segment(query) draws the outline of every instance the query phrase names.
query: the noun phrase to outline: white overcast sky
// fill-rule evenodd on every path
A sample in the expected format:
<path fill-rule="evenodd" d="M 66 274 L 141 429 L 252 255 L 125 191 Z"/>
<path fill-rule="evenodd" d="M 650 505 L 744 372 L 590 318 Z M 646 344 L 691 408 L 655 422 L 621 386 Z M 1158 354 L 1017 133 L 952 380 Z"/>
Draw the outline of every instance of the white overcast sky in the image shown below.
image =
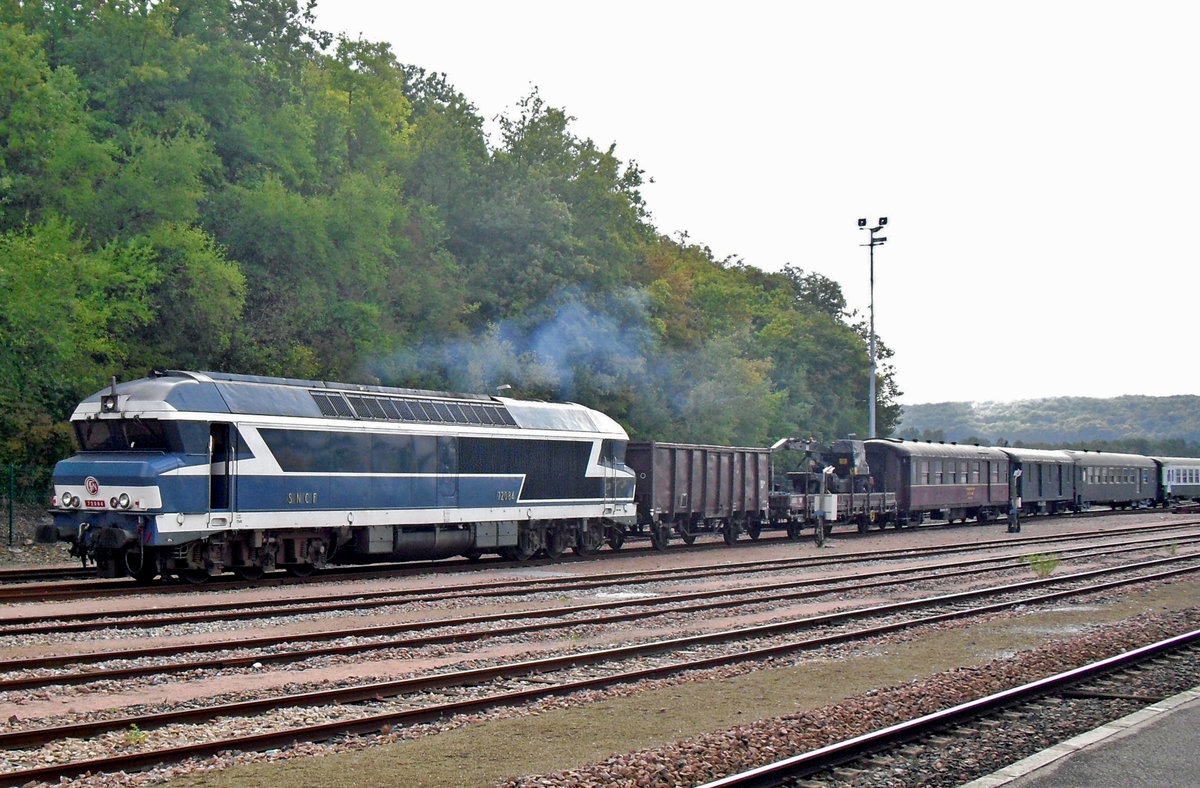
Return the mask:
<path fill-rule="evenodd" d="M 657 228 L 769 272 L 791 264 L 839 282 L 851 307 L 866 316 L 870 301 L 866 233 L 857 229 L 857 218 L 889 217 L 886 245 L 875 250 L 876 331 L 893 350 L 902 403 L 1009 400 L 1041 397 L 1200 394 L 1200 265 L 1199 199 L 1200 151 L 1200 4 L 1188 2 L 842 2 L 671 2 L 612 0 L 602 3 L 527 0 L 394 3 L 381 0 L 321 0 L 317 27 L 390 44 L 398 59 L 445 75 L 488 118 L 509 113 L 533 89 L 575 118 L 571 131 L 640 165 L 654 182 L 642 190 Z"/>

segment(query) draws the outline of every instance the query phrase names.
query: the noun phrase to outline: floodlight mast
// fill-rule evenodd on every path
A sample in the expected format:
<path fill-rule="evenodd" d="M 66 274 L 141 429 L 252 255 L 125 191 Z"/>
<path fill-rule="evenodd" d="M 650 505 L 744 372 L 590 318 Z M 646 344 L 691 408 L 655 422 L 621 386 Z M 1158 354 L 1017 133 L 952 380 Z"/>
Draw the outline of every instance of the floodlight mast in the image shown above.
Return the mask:
<path fill-rule="evenodd" d="M 866 218 L 860 218 L 857 223 L 860 230 L 865 229 L 869 230 L 870 236 L 869 243 L 863 245 L 869 247 L 870 275 L 870 300 L 869 304 L 870 316 L 869 357 L 869 390 L 868 437 L 872 439 L 876 438 L 876 343 L 873 290 L 874 292 L 874 265 L 873 256 L 874 248 L 883 244 L 887 241 L 887 237 L 876 237 L 876 233 L 883 229 L 887 224 L 887 217 L 880 217 L 876 227 L 868 227 Z"/>

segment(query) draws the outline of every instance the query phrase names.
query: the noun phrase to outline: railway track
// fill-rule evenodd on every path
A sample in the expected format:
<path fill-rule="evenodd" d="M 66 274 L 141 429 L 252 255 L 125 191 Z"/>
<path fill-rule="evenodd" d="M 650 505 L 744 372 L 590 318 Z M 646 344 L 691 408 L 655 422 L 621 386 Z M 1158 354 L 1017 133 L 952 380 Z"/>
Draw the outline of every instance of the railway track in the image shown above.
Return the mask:
<path fill-rule="evenodd" d="M 729 565 L 734 568 L 787 564 L 793 566 L 831 565 L 997 548 L 1048 548 L 1058 544 L 1126 536 L 1138 537 L 1192 533 L 1200 520 L 1116 529 L 1106 529 L 1066 534 L 1013 536 L 982 540 L 959 546 L 901 547 L 830 555 L 822 552 L 763 562 L 736 562 Z M 162 593 L 177 593 L 193 590 L 192 586 L 137 586 L 126 580 L 108 581 L 93 580 L 64 588 L 58 584 L 0 587 L 0 602 L 18 603 L 91 599 L 101 593 L 106 598 Z M 72 626 L 76 622 L 105 619 L 119 622 L 123 613 L 114 606 L 104 611 L 70 614 L 55 618 L 53 624 L 47 623 L 43 612 L 24 616 L 16 609 L 7 614 L 0 610 L 0 635 L 21 631 L 63 631 L 62 625 Z M 320 593 L 304 597 L 293 597 L 295 604 L 305 606 L 309 611 L 327 609 L 353 609 L 353 600 L 359 599 L 363 607 L 394 592 L 383 591 L 332 595 Z M 319 578 L 293 578 L 256 584 L 232 583 L 221 586 L 224 590 L 270 587 L 274 585 L 303 586 L 315 582 L 319 585 L 346 580 L 344 575 L 331 575 Z M 203 601 L 209 586 L 205 586 L 180 616 L 195 616 L 201 610 L 230 613 L 238 608 L 238 602 Z M 467 587 L 471 593 L 486 593 L 495 588 L 541 588 L 547 581 L 543 578 L 522 582 L 507 581 L 496 584 L 472 584 Z M 404 574 L 409 575 L 449 574 L 454 576 L 464 573 L 462 566 L 452 568 L 426 564 Z M 555 566 L 556 562 L 514 564 L 510 562 L 491 567 L 526 570 L 543 566 Z M 640 580 L 639 573 L 620 572 L 606 575 L 611 581 L 632 582 Z M 393 573 L 350 575 L 358 579 L 395 576 Z M 429 590 L 421 593 L 433 598 L 439 591 Z M 687 573 L 694 569 L 655 571 Z M 154 625 L 168 623 L 165 614 Z M 278 615 L 290 615 L 291 611 L 284 607 Z M 479 566 L 471 564 L 471 574 Z M 143 615 L 139 605 L 136 615 Z M 182 617 L 177 622 L 190 620 Z"/>
<path fill-rule="evenodd" d="M 633 534 L 620 550 L 607 550 L 588 556 L 565 555 L 557 559 L 516 563 L 493 557 L 475 561 L 457 559 L 331 567 L 316 574 L 298 577 L 279 570 L 255 581 L 240 580 L 231 574 L 210 578 L 207 583 L 198 584 L 177 578 L 145 584 L 130 578 L 104 579 L 94 577 L 94 567 L 29 567 L 0 569 L 0 603 L 9 602 L 86 599 L 101 593 L 108 597 L 177 593 L 182 589 L 228 590 L 334 582 L 350 579 L 372 579 L 438 573 L 452 574 L 473 572 L 483 568 L 512 567 L 616 559 L 632 554 L 659 552 L 650 544 L 649 535 Z M 693 545 L 675 545 L 674 550 L 726 550 L 730 548 L 717 534 L 703 534 Z M 1144 514 L 1144 510 L 1113 511 L 1096 510 L 1069 514 L 1041 517 L 1033 522 L 1046 522 L 1065 517 L 1084 520 L 1096 516 Z M 926 532 L 981 527 L 965 523 L 932 522 L 905 527 L 907 532 Z M 809 541 L 805 539 L 791 539 L 781 530 L 764 530 L 759 537 L 745 540 L 750 543 Z M 1131 531 L 1192 526 L 1200 520 L 1179 521 L 1168 524 L 1134 527 Z M 837 530 L 831 538 L 853 541 L 870 535 L 851 530 Z"/>
<path fill-rule="evenodd" d="M 996 693 L 701 785 L 701 788 L 785 788 L 802 785 L 847 786 L 959 785 L 1085 731 L 1119 718 L 1200 684 L 1200 629 Z M 958 769 L 938 780 L 945 763 L 977 763 L 971 773 Z M 1053 737 L 1037 736 L 1036 731 L 1050 727 L 1056 731 Z M 1072 725 L 1051 725 L 1051 716 L 1056 723 L 1072 719 Z M 992 758 L 979 758 L 990 749 Z"/>
<path fill-rule="evenodd" d="M 797 619 L 457 671 L 435 672 L 394 681 L 358 684 L 319 691 L 71 724 L 65 726 L 6 732 L 0 740 L 8 750 L 0 785 L 14 785 L 97 771 L 130 770 L 231 749 L 252 750 L 422 723 L 481 709 L 527 704 L 541 698 L 749 661 L 756 663 L 832 644 L 861 641 L 895 631 L 1011 609 L 1200 571 L 1200 556 L 1177 556 L 1039 580 L 1015 583 Z M 13 749 L 57 745 L 56 758 L 65 740 L 106 735 L 117 739 L 116 753 L 47 767 L 29 766 L 40 754 Z M 232 737 L 180 744 L 181 733 L 148 736 L 131 748 L 128 731 L 146 733 L 208 721 L 218 716 L 246 718 L 248 727 Z M 298 706 L 330 708 L 337 719 L 296 727 L 262 730 L 258 723 L 271 724 L 271 712 Z M 159 738 L 173 743 L 165 749 L 152 746 Z"/>
<path fill-rule="evenodd" d="M 582 617 L 592 626 L 602 626 L 667 614 L 693 614 L 727 608 L 743 608 L 765 594 L 776 603 L 812 599 L 833 594 L 846 595 L 954 578 L 979 578 L 984 571 L 999 573 L 1026 568 L 1022 558 L 1002 557 L 940 563 L 936 565 L 861 572 L 848 581 L 825 578 L 806 578 L 681 593 L 656 593 L 651 597 L 550 607 L 518 613 L 504 612 L 440 619 L 424 619 L 393 624 L 330 628 L 303 636 L 305 647 L 279 650 L 299 639 L 295 633 L 213 640 L 198 644 L 160 646 L 118 651 L 111 650 L 7 660 L 3 668 L 7 677 L 0 676 L 0 692 L 26 690 L 51 685 L 78 684 L 146 676 L 160 677 L 180 673 L 247 667 L 256 664 L 278 665 L 329 655 L 344 655 L 506 637 L 578 626 Z M 1162 544 L 1153 543 L 1102 550 L 1081 548 L 1063 553 L 1063 560 L 1092 560 L 1152 549 Z M 188 658 L 169 664 L 144 662 L 149 659 L 216 652 L 221 656 Z M 572 589 L 607 587 L 610 581 L 563 584 Z M 688 575 L 709 578 L 738 572 L 724 567 L 718 572 Z M 126 664 L 106 669 L 94 665 L 116 661 Z M 317 646 L 315 642 L 350 641 L 345 644 Z M 51 670 L 73 666 L 92 666 L 57 672 Z"/>

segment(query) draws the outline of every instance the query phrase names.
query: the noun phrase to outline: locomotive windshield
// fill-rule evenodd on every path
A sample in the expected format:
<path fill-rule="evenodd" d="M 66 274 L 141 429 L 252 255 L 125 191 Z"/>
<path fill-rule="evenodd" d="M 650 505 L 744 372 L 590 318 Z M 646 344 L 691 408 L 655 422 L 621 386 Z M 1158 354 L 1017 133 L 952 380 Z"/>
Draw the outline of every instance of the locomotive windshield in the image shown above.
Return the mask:
<path fill-rule="evenodd" d="M 143 451 L 202 453 L 207 451 L 208 432 L 205 425 L 191 422 L 165 422 L 155 419 L 99 419 L 75 422 L 74 427 L 80 447 L 84 452 Z"/>

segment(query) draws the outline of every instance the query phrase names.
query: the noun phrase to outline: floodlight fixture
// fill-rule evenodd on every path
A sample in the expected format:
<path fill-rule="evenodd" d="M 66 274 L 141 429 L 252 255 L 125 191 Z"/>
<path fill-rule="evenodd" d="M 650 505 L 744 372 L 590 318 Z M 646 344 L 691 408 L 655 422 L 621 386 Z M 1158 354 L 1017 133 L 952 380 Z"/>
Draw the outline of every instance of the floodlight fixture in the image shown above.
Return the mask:
<path fill-rule="evenodd" d="M 868 243 L 863 245 L 869 247 L 870 273 L 870 325 L 869 348 L 869 390 L 868 437 L 872 439 L 876 438 L 876 343 L 874 319 L 874 248 L 883 244 L 887 241 L 887 237 L 878 237 L 874 234 L 886 227 L 888 221 L 887 217 L 880 217 L 876 227 L 868 227 L 866 218 L 859 218 L 858 223 L 859 229 L 867 229 L 871 235 Z"/>

